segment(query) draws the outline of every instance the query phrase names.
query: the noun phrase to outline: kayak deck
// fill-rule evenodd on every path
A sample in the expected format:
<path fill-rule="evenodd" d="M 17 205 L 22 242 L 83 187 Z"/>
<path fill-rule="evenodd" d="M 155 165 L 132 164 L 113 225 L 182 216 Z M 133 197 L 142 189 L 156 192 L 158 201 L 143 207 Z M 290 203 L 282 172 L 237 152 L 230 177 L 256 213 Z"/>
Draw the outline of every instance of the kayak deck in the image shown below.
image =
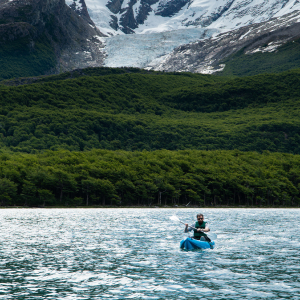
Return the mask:
<path fill-rule="evenodd" d="M 214 241 L 209 242 L 205 241 L 196 240 L 188 237 L 180 242 L 180 248 L 183 249 L 187 250 L 202 249 L 213 249 L 215 245 Z"/>

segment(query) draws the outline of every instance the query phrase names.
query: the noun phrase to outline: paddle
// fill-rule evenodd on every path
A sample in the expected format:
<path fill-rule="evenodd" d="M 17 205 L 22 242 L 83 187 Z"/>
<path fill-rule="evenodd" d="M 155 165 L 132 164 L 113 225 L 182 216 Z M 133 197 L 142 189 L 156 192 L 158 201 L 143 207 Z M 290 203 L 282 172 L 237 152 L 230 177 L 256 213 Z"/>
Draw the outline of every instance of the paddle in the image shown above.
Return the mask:
<path fill-rule="evenodd" d="M 213 240 L 217 239 L 217 235 L 213 233 L 207 232 L 203 232 L 212 240 Z M 185 224 L 184 222 L 180 221 L 180 219 L 176 216 L 175 215 L 170 217 L 171 220 L 181 222 L 179 223 Z M 189 225 L 189 227 L 195 230 L 196 230 L 198 229 L 194 227 Z"/>

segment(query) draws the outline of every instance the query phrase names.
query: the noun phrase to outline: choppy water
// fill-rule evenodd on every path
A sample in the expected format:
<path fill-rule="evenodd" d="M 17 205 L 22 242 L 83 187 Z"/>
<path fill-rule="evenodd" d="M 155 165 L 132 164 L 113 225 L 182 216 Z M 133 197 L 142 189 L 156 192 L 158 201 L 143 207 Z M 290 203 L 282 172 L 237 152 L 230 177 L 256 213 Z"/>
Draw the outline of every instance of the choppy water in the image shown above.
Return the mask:
<path fill-rule="evenodd" d="M 0 299 L 264 299 L 300 299 L 300 271 L 299 230 L 300 210 L 244 209 L 114 209 L 9 209 L 0 211 Z M 183 233 L 183 226 L 168 220 L 174 213 L 184 221 L 192 222 L 197 212 L 203 212 L 212 230 L 219 235 L 214 250 L 202 250 L 190 252 L 179 250 L 179 241 L 188 235 Z"/>

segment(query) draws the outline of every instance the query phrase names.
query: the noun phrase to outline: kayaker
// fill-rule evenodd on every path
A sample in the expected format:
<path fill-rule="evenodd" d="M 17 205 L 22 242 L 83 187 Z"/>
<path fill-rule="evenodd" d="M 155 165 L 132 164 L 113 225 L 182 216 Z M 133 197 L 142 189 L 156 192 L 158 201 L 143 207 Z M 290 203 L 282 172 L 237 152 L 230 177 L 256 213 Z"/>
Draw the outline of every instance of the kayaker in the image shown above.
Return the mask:
<path fill-rule="evenodd" d="M 190 229 L 188 224 L 185 224 L 186 227 L 185 228 L 184 232 L 188 232 L 192 230 L 194 230 L 194 239 L 200 240 L 202 236 L 203 237 L 202 239 L 207 241 L 209 242 L 211 241 L 204 232 L 209 232 L 210 230 L 208 226 L 207 222 L 204 222 L 204 218 L 203 214 L 197 214 L 197 222 L 196 222 L 194 227 L 198 229 L 196 230 L 195 230 L 191 228 Z"/>

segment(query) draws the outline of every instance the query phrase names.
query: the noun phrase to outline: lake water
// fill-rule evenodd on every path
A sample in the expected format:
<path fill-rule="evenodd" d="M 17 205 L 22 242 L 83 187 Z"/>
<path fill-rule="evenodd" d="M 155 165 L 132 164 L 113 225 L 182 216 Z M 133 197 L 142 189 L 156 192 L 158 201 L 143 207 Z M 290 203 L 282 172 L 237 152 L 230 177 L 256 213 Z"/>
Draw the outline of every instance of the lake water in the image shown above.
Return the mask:
<path fill-rule="evenodd" d="M 0 210 L 1 240 L 0 257 L 0 299 L 236 299 L 300 299 L 300 251 L 299 230 L 300 210 L 294 209 L 5 209 Z M 184 251 L 179 249 L 179 242 L 188 235 L 183 233 L 184 226 L 173 222 L 168 218 L 174 214 L 185 222 L 194 223 L 198 211 L 203 213 L 211 228 L 218 236 L 215 250 Z"/>

